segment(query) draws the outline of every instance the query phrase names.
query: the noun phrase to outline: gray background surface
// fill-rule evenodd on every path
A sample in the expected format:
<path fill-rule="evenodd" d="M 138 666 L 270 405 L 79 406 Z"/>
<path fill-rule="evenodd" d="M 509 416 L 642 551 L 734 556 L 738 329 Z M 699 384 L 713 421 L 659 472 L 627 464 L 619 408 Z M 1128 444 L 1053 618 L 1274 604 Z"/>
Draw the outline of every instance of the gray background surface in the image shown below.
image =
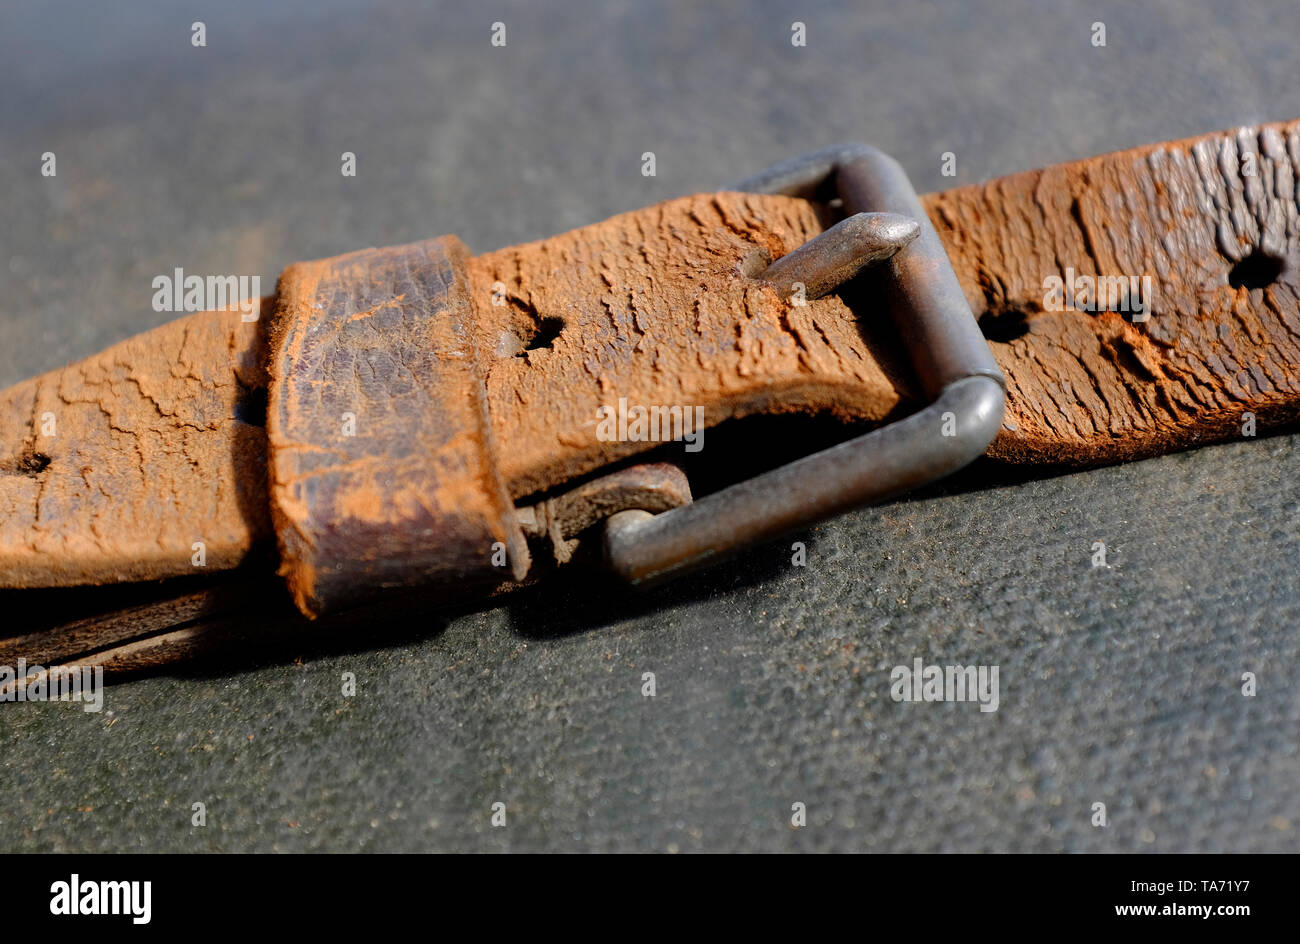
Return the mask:
<path fill-rule="evenodd" d="M 0 706 L 0 829 L 7 847 L 31 850 L 590 850 L 1171 851 L 1299 848 L 1300 438 L 1285 434 L 1091 472 L 999 486 L 971 476 L 925 495 L 850 515 L 808 533 L 809 566 L 792 568 L 784 543 L 638 600 L 602 580 L 572 583 L 442 619 L 361 628 L 355 648 L 251 668 L 187 668 L 110 687 L 103 715 L 68 706 Z M 866 139 L 898 156 L 922 192 L 1142 143 L 1300 115 L 1300 6 L 1293 1 L 999 2 L 819 4 L 350 4 L 313 2 L 16 4 L 0 11 L 0 384 L 56 367 L 172 317 L 151 311 L 151 278 L 172 271 L 260 274 L 267 289 L 287 262 L 455 231 L 478 252 L 552 234 L 675 195 L 707 189 L 816 146 Z M 1002 708 L 893 703 L 888 670 L 915 659 L 1000 665 Z M 1110 546 L 1110 568 L 1091 568 L 1091 543 Z M 57 152 L 58 178 L 38 175 L 43 151 Z M 808 827 L 789 828 L 791 803 L 807 803 Z M 808 47 L 790 46 L 791 21 L 807 22 Z M 358 177 L 340 177 L 339 154 L 357 153 Z M 508 827 L 490 827 L 490 804 L 508 803 Z M 507 23 L 508 46 L 489 46 L 491 21 Z M 941 152 L 956 152 L 958 178 L 940 177 Z M 207 22 L 207 48 L 189 45 L 192 21 Z M 358 697 L 341 697 L 340 673 L 357 673 Z M 1093 21 L 1107 23 L 1107 48 L 1089 45 Z M 1242 672 L 1258 673 L 1258 697 L 1240 694 Z M 645 150 L 657 152 L 658 177 L 639 175 Z M 1092 803 L 1107 804 L 1109 828 L 1090 825 Z M 192 803 L 207 804 L 207 828 L 190 826 Z M 658 697 L 641 697 L 644 671 L 657 674 Z"/>

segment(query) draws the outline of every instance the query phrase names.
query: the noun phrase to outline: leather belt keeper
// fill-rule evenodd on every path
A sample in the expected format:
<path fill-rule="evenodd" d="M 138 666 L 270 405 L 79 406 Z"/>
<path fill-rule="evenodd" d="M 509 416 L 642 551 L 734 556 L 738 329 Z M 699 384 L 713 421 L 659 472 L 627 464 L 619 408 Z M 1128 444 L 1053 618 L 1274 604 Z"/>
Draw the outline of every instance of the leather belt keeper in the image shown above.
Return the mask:
<path fill-rule="evenodd" d="M 487 410 L 483 369 L 477 352 L 465 271 L 468 253 L 459 238 L 447 237 L 289 266 L 281 276 L 270 343 L 267 423 L 270 507 L 281 556 L 280 569 L 299 608 L 308 615 L 357 603 L 384 589 L 423 586 L 473 586 L 501 582 L 502 568 L 493 565 L 493 552 L 510 563 L 515 580 L 528 570 L 528 549 L 500 472 Z"/>

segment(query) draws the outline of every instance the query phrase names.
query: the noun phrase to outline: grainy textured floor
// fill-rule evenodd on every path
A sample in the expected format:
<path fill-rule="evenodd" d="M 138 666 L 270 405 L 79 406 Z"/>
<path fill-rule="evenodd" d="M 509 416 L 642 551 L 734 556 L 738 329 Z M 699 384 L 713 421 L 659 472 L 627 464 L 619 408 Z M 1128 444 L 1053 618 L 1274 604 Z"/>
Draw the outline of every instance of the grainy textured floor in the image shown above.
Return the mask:
<path fill-rule="evenodd" d="M 0 706 L 0 827 L 8 848 L 36 850 L 784 850 L 1246 851 L 1299 849 L 1300 437 L 1281 435 L 1080 474 L 992 487 L 979 473 L 919 497 L 847 516 L 810 533 L 808 567 L 792 568 L 784 545 L 759 551 L 703 576 L 632 601 L 606 582 L 572 583 L 420 626 L 375 625 L 377 645 L 254 668 L 191 668 L 111 687 L 102 715 L 67 706 Z M 267 286 L 286 263 L 453 231 L 479 251 L 552 234 L 667 197 L 705 189 L 818 146 L 865 138 L 897 155 L 922 191 L 1133 145 L 1299 114 L 1300 8 L 1292 0 L 1223 4 L 1205 0 L 714 5 L 609 3 L 460 5 L 311 3 L 47 4 L 0 12 L 0 286 L 0 384 L 60 365 L 169 318 L 150 309 L 152 276 L 171 271 L 259 273 Z M 1000 665 L 1001 706 L 895 704 L 889 697 L 889 669 L 920 656 L 928 662 Z M 1091 544 L 1110 546 L 1109 568 L 1091 568 Z M 44 151 L 57 153 L 58 177 L 38 176 Z M 358 176 L 340 176 L 339 154 L 357 153 Z M 640 155 L 656 151 L 658 177 L 641 177 Z M 943 151 L 957 154 L 957 178 L 939 176 Z M 807 23 L 807 47 L 790 46 L 792 21 Z M 492 20 L 506 22 L 506 47 L 490 47 Z M 206 22 L 207 48 L 189 45 L 193 21 Z M 789 827 L 793 803 L 807 804 L 807 827 Z M 359 695 L 341 696 L 341 673 L 356 673 Z M 1240 676 L 1258 673 L 1258 696 L 1242 696 Z M 1106 23 L 1107 47 L 1090 46 L 1093 22 Z M 658 696 L 642 697 L 642 672 L 655 672 Z M 1095 802 L 1107 804 L 1109 827 L 1091 825 Z M 508 806 L 504 829 L 489 824 L 496 801 Z M 206 804 L 207 827 L 191 826 L 193 803 Z"/>

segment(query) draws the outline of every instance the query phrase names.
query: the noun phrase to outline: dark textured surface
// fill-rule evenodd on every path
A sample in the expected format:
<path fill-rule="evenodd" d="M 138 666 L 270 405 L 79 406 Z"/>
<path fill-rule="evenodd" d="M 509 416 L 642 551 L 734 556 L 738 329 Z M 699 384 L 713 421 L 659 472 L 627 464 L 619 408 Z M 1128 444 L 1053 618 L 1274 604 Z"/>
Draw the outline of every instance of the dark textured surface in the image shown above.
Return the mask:
<path fill-rule="evenodd" d="M 1300 438 L 1282 435 L 1091 472 L 993 488 L 978 472 L 941 491 L 848 516 L 811 533 L 805 569 L 778 546 L 640 600 L 601 583 L 570 584 L 427 625 L 373 627 L 381 646 L 252 669 L 186 670 L 111 687 L 100 716 L 69 706 L 0 706 L 0 826 L 10 848 L 41 850 L 1293 850 L 1298 848 L 1300 577 Z M 76 359 L 169 317 L 150 310 L 150 278 L 172 269 L 274 275 L 288 262 L 454 231 L 478 251 L 550 234 L 670 196 L 705 189 L 819 145 L 865 138 L 897 155 L 922 191 L 1141 143 L 1295 115 L 1300 6 L 1276 2 L 1012 3 L 745 6 L 511 5 L 427 14 L 416 5 L 260 4 L 46 4 L 0 14 L 0 172 L 1 384 Z M 893 703 L 888 670 L 915 658 L 1000 665 L 1002 708 Z M 790 21 L 808 23 L 808 47 L 789 46 Z M 58 153 L 58 178 L 39 177 L 40 153 Z M 207 22 L 208 48 L 189 46 L 189 23 Z M 1110 546 L 1110 568 L 1091 568 L 1092 542 Z M 507 22 L 508 46 L 488 46 L 491 21 Z M 357 152 L 358 177 L 339 176 L 341 151 Z M 1107 22 L 1108 47 L 1089 46 L 1092 21 Z M 807 828 L 788 827 L 793 802 L 808 804 Z M 939 176 L 941 152 L 957 153 L 958 177 Z M 1259 696 L 1241 696 L 1242 672 L 1258 672 Z M 644 150 L 657 152 L 658 177 L 639 175 Z M 490 827 L 490 804 L 507 803 L 508 826 Z M 1107 803 L 1110 827 L 1090 825 L 1092 803 Z M 207 804 L 208 827 L 190 827 L 191 803 Z M 340 696 L 341 673 L 357 673 L 358 696 Z M 644 671 L 656 672 L 658 697 L 641 697 Z"/>

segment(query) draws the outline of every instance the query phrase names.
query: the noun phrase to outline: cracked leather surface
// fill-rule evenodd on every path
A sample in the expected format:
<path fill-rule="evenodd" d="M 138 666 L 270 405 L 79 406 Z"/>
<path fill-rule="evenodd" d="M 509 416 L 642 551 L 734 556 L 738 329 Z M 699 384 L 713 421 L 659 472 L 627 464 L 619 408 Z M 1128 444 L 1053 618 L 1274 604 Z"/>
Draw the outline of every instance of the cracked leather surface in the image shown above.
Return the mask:
<path fill-rule="evenodd" d="M 475 348 L 465 272 L 467 249 L 452 235 L 399 247 L 366 251 L 290 266 L 279 278 L 275 324 L 271 327 L 267 434 L 270 490 L 281 568 L 299 608 L 312 615 L 407 586 L 438 585 L 470 593 L 476 583 L 489 589 L 510 573 L 492 565 L 492 547 L 507 548 L 516 580 L 528 571 L 528 550 L 500 473 L 483 391 L 483 366 Z"/>
<path fill-rule="evenodd" d="M 261 327 L 235 310 L 196 313 L 142 336 L 125 340 L 92 357 L 20 383 L 0 394 L 0 454 L 17 457 L 0 470 L 0 577 L 8 586 L 76 584 L 155 579 L 193 573 L 192 559 L 201 544 L 205 565 L 217 569 L 233 567 L 245 560 L 254 544 L 271 536 L 265 472 L 266 438 L 262 425 L 245 421 L 249 393 L 264 388 Z"/>
<path fill-rule="evenodd" d="M 1300 381 L 1300 216 L 1296 197 L 1300 171 L 1300 122 L 1290 121 L 1165 143 L 1005 177 L 983 185 L 932 195 L 925 201 L 1008 382 L 1007 416 L 990 454 L 1012 460 L 1083 465 L 1159 454 L 1180 447 L 1241 436 L 1244 416 L 1261 426 L 1295 422 Z M 1054 295 L 1044 289 L 1044 272 L 1071 281 Z M 1096 311 L 1067 309 L 1063 296 L 1080 297 Z"/>
<path fill-rule="evenodd" d="M 925 494 L 846 516 L 807 533 L 808 567 L 791 568 L 789 548 L 776 545 L 644 597 L 576 578 L 459 613 L 373 616 L 340 648 L 292 652 L 273 664 L 192 666 L 110 687 L 100 716 L 65 706 L 0 706 L 0 819 L 15 849 L 478 849 L 1259 851 L 1297 849 L 1300 701 L 1291 673 L 1300 653 L 1300 450 L 1293 434 L 1244 440 L 1132 464 L 1019 482 L 978 469 Z M 170 318 L 149 312 L 149 278 L 172 269 L 276 275 L 288 262 L 455 232 L 477 253 L 545 236 L 722 182 L 820 145 L 865 138 L 897 156 L 922 192 L 1242 123 L 1291 118 L 1300 14 L 1292 3 L 1045 4 L 1023 1 L 800 10 L 761 6 L 743 18 L 690 5 L 548 12 L 507 4 L 508 47 L 492 50 L 480 14 L 383 4 L 365 16 L 315 2 L 266 13 L 241 3 L 210 15 L 230 41 L 210 44 L 202 59 L 151 10 L 86 12 L 95 50 L 54 64 L 35 41 L 62 29 L 56 12 L 13 14 L 0 94 L 0 181 L 7 200 L 0 384 L 58 367 Z M 1000 710 L 890 701 L 889 669 L 915 659 L 1001 665 Z M 33 154 L 58 153 L 59 177 L 40 179 Z M 809 48 L 789 47 L 789 19 L 808 21 Z M 1088 46 L 1090 23 L 1108 22 L 1108 48 Z M 342 150 L 358 153 L 358 177 L 337 175 Z M 490 828 L 490 805 L 508 803 L 509 827 Z M 1106 802 L 1111 827 L 1091 827 L 1091 803 Z M 808 804 L 808 827 L 788 827 L 793 802 Z M 189 826 L 193 802 L 207 803 L 208 828 Z M 939 175 L 941 152 L 957 154 L 957 178 Z M 657 152 L 658 176 L 639 175 L 643 151 Z M 341 673 L 357 673 L 358 696 L 340 695 Z M 1258 673 L 1259 695 L 1240 695 L 1244 671 Z M 1090 566 L 1096 540 L 1107 543 L 1107 567 Z M 656 673 L 657 697 L 640 695 L 645 671 Z"/>
<path fill-rule="evenodd" d="M 709 425 L 762 412 L 832 412 L 855 419 L 880 421 L 903 399 L 879 355 L 880 339 L 864 337 L 854 311 L 838 296 L 827 296 L 796 308 L 786 303 L 772 285 L 741 274 L 744 261 L 759 252 L 769 259 L 785 255 L 823 231 L 813 204 L 788 197 L 721 192 L 689 196 L 665 202 L 536 242 L 484 254 L 469 261 L 469 280 L 481 330 L 480 351 L 500 351 L 508 323 L 555 323 L 559 334 L 547 348 L 523 350 L 522 356 L 487 358 L 487 392 L 496 440 L 511 445 L 501 456 L 502 472 L 514 496 L 521 497 L 565 482 L 646 448 L 644 443 L 600 440 L 594 419 L 599 408 L 619 397 L 632 404 L 700 404 Z M 504 306 L 492 306 L 493 285 L 501 286 Z"/>

